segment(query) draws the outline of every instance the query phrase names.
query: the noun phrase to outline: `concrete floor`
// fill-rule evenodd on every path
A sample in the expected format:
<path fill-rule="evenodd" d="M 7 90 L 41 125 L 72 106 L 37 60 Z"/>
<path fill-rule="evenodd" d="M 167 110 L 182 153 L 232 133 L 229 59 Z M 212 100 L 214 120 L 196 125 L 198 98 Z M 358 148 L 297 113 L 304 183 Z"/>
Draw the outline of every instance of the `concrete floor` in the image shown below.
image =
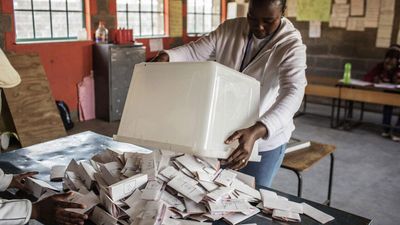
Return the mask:
<path fill-rule="evenodd" d="M 400 158 L 400 144 L 381 137 L 379 127 L 368 125 L 363 125 L 351 131 L 336 130 L 329 127 L 329 118 L 307 114 L 296 119 L 296 130 L 292 136 L 302 140 L 311 140 L 336 145 L 334 177 L 331 206 L 365 217 L 373 219 L 373 225 L 392 225 L 399 224 L 400 218 L 400 168 L 399 164 Z M 303 174 L 303 197 L 318 202 L 323 202 L 326 198 L 328 188 L 329 166 L 329 158 L 327 157 Z M 94 120 L 83 123 L 77 123 L 69 134 L 77 133 L 88 130 L 109 136 L 116 133 L 118 128 L 118 122 L 110 123 L 98 120 Z M 290 171 L 281 169 L 274 181 L 273 188 L 292 194 L 297 194 L 297 177 Z M 308 111 L 322 114 L 329 115 L 330 107 L 309 104 Z M 368 113 L 364 116 L 366 121 L 380 121 L 380 114 Z"/>

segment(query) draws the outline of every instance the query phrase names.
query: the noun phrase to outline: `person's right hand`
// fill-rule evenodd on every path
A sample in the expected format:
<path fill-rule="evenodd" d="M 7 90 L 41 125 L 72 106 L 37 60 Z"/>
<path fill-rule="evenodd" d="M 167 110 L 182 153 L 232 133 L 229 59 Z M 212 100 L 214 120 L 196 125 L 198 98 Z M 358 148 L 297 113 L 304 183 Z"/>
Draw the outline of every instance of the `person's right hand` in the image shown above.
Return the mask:
<path fill-rule="evenodd" d="M 162 51 L 158 53 L 157 56 L 156 56 L 150 61 L 153 62 L 169 62 L 169 55 L 165 52 Z"/>
<path fill-rule="evenodd" d="M 9 187 L 12 188 L 17 188 L 24 191 L 29 192 L 25 185 L 26 178 L 31 177 L 39 173 L 37 172 L 31 171 L 33 172 L 28 172 L 20 174 L 14 174 L 11 182 Z"/>
<path fill-rule="evenodd" d="M 67 208 L 85 208 L 86 206 L 77 203 L 69 202 L 67 199 L 74 193 L 70 192 L 69 193 L 59 194 L 48 197 L 40 201 L 33 204 L 32 209 L 31 219 L 35 219 L 45 224 L 71 225 L 83 225 L 85 221 L 88 217 L 87 215 L 77 213 L 65 210 Z"/>

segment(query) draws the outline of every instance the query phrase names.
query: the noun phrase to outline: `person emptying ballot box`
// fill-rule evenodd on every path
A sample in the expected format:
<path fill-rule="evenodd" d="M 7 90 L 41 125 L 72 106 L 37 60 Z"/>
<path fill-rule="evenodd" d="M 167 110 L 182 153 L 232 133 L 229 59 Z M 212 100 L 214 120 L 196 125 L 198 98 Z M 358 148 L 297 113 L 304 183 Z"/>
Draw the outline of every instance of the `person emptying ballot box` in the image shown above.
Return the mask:
<path fill-rule="evenodd" d="M 227 167 L 244 172 L 255 177 L 258 185 L 269 187 L 283 160 L 286 145 L 294 129 L 293 117 L 299 108 L 303 99 L 305 87 L 307 83 L 305 75 L 306 63 L 306 48 L 302 41 L 300 33 L 287 18 L 283 17 L 286 6 L 286 0 L 250 0 L 248 18 L 238 18 L 225 21 L 215 30 L 194 42 L 173 49 L 161 51 L 153 60 L 154 62 L 205 61 L 214 55 L 217 62 L 257 79 L 261 83 L 260 98 L 260 118 L 253 126 L 235 131 L 224 143 L 228 144 L 237 140 L 240 144 L 227 159 L 221 162 Z M 259 145 L 260 162 L 248 162 L 254 143 L 260 138 Z"/>

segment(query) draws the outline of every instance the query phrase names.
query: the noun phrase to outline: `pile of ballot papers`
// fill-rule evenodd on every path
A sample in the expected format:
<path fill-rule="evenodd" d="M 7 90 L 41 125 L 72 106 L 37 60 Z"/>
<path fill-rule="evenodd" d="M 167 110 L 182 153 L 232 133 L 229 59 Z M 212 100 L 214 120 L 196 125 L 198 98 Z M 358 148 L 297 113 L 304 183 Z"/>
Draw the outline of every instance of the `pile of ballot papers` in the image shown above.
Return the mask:
<path fill-rule="evenodd" d="M 75 212 L 88 214 L 90 219 L 97 225 L 112 225 L 116 224 L 139 225 L 163 225 L 210 224 L 217 220 L 223 220 L 230 224 L 237 224 L 253 216 L 261 211 L 268 214 L 272 214 L 272 218 L 279 220 L 301 222 L 300 214 L 304 213 L 322 223 L 326 223 L 334 218 L 304 203 L 296 203 L 267 190 L 256 190 L 254 177 L 232 170 L 220 168 L 218 159 L 214 159 L 198 157 L 186 154 L 180 154 L 168 151 L 154 151 L 150 154 L 126 152 L 128 153 L 119 153 L 108 149 L 94 156 L 90 160 L 77 162 L 73 160 L 65 167 L 53 167 L 51 178 L 56 181 L 62 175 L 64 190 L 69 190 L 75 193 L 68 200 L 86 205 L 85 209 L 67 209 Z M 55 193 L 52 188 L 32 179 L 32 188 L 40 199 Z"/>

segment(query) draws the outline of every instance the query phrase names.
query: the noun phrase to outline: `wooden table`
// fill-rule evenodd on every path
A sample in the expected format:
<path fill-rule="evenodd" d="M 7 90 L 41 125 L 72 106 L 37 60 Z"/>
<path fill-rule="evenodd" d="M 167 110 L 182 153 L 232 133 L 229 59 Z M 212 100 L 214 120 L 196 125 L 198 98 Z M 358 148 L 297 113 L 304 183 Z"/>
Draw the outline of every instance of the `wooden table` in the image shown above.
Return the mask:
<path fill-rule="evenodd" d="M 114 142 L 110 138 L 90 131 L 77 134 L 36 145 L 1 154 L 0 155 L 0 167 L 7 173 L 16 173 L 24 171 L 36 170 L 40 172 L 39 178 L 61 189 L 61 183 L 49 182 L 49 175 L 51 166 L 58 164 L 68 164 L 70 160 L 74 158 L 78 160 L 89 159 L 94 155 L 102 151 L 108 146 L 115 148 L 122 147 Z M 299 202 L 304 202 L 318 209 L 335 217 L 336 219 L 326 224 L 333 225 L 366 225 L 371 224 L 371 220 L 366 218 L 362 217 L 337 209 L 281 192 L 275 191 L 281 195 L 288 198 L 292 201 Z M 241 223 L 255 223 L 258 225 L 281 225 L 286 223 L 270 219 L 272 217 L 260 213 Z M 301 215 L 302 220 L 301 224 L 312 225 L 320 224 L 306 215 Z M 223 221 L 216 221 L 212 225 L 228 225 Z M 269 189 L 264 187 L 257 187 L 260 188 Z"/>
<path fill-rule="evenodd" d="M 398 88 L 393 89 L 376 87 L 372 86 L 363 86 L 348 84 L 340 83 L 340 81 L 337 85 L 340 89 L 340 95 L 337 106 L 335 105 L 333 105 L 333 111 L 335 107 L 337 107 L 336 118 L 336 124 L 335 128 L 340 127 L 345 127 L 346 129 L 350 129 L 355 126 L 363 122 L 364 108 L 365 103 L 370 104 L 387 105 L 396 107 L 400 107 L 400 89 Z M 353 119 L 353 107 L 355 101 L 361 103 L 360 113 L 358 121 Z M 344 114 L 341 119 L 341 113 L 342 101 L 344 101 Z M 355 124 L 351 124 L 351 122 L 355 122 Z M 382 123 L 377 124 L 382 126 Z M 392 128 L 394 126 L 389 126 Z"/>

